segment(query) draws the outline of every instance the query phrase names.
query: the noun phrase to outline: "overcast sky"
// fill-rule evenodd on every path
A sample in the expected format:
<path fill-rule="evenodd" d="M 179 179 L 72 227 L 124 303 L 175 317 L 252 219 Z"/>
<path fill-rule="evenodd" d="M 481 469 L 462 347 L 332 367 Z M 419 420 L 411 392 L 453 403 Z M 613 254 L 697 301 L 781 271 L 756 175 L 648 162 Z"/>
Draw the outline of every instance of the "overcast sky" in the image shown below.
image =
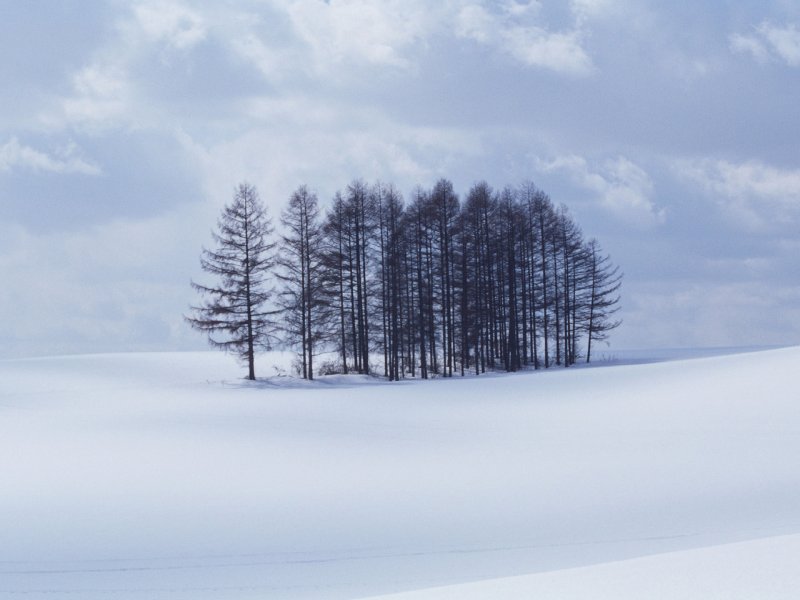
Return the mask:
<path fill-rule="evenodd" d="M 427 0 L 100 1 L 0 1 L 0 357 L 86 352 L 206 348 L 203 337 L 185 326 L 181 315 L 195 298 L 188 280 L 203 277 L 197 260 L 221 209 L 240 180 L 254 183 L 276 218 L 292 190 L 306 182 L 325 201 L 355 177 L 393 182 L 405 193 L 447 176 L 462 196 L 479 179 L 499 187 L 529 179 L 570 210 L 588 237 L 595 236 L 625 273 L 621 326 L 612 339 L 615 348 L 800 344 L 800 4 L 794 0 L 713 1 L 680 3 L 628 0 L 521 1 Z"/>

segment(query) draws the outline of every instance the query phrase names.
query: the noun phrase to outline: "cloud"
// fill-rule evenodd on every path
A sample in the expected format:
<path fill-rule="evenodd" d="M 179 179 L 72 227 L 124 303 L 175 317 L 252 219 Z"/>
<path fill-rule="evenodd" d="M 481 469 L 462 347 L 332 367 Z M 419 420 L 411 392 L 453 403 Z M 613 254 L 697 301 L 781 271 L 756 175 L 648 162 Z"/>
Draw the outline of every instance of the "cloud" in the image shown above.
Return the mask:
<path fill-rule="evenodd" d="M 546 173 L 561 171 L 567 173 L 574 184 L 595 194 L 601 207 L 623 221 L 642 227 L 649 227 L 664 221 L 666 215 L 664 209 L 658 209 L 652 199 L 654 186 L 650 177 L 643 169 L 628 159 L 622 156 L 604 161 L 601 165 L 590 166 L 585 158 L 575 155 L 567 155 L 548 160 L 535 159 L 536 168 L 540 171 Z"/>
<path fill-rule="evenodd" d="M 232 187 L 239 180 L 247 179 L 255 184 L 274 215 L 279 214 L 292 190 L 304 183 L 314 188 L 325 201 L 355 177 L 373 180 L 393 181 L 404 193 L 417 184 L 429 185 L 442 176 L 452 177 L 453 166 L 466 159 L 481 155 L 484 150 L 480 134 L 455 128 L 418 126 L 396 122 L 381 115 L 354 107 L 321 106 L 311 99 L 300 96 L 292 99 L 262 100 L 250 102 L 248 110 L 255 116 L 248 131 L 229 139 L 206 143 L 185 133 L 181 142 L 198 164 L 206 196 L 219 203 L 228 201 Z"/>
<path fill-rule="evenodd" d="M 797 340 L 800 334 L 800 291 L 793 284 L 741 275 L 727 282 L 711 281 L 679 281 L 639 283 L 634 291 L 629 290 L 625 298 L 625 320 L 614 340 L 614 347 L 726 347 L 787 344 L 787 340 Z"/>
<path fill-rule="evenodd" d="M 286 9 L 296 33 L 300 39 L 312 52 L 314 63 L 319 71 L 332 64 L 348 63 L 407 68 L 412 65 L 406 53 L 425 38 L 437 24 L 440 10 L 426 3 L 403 0 L 380 1 L 372 0 L 353 0 L 348 2 L 333 0 L 325 3 L 296 1 L 288 3 Z"/>
<path fill-rule="evenodd" d="M 363 81 L 364 67 L 414 70 L 414 54 L 432 34 L 445 26 L 448 7 L 432 8 L 423 1 L 400 1 L 380 2 L 372 0 L 317 2 L 288 0 L 267 2 L 255 9 L 245 4 L 224 9 L 203 3 L 153 2 L 148 0 L 121 11 L 111 34 L 99 45 L 89 60 L 69 75 L 70 89 L 53 99 L 51 107 L 40 116 L 40 122 L 52 130 L 73 128 L 95 133 L 117 128 L 169 127 L 186 115 L 169 115 L 162 101 L 162 93 L 175 98 L 182 80 L 199 80 L 198 71 L 211 56 L 214 60 L 208 78 L 220 79 L 220 69 L 235 80 L 231 72 L 243 64 L 255 68 L 278 95 L 307 83 L 310 76 L 318 83 L 339 85 L 344 81 Z M 253 88 L 236 80 L 240 85 L 230 85 L 224 92 L 235 96 Z"/>
<path fill-rule="evenodd" d="M 371 69 L 382 78 L 420 72 L 425 66 L 423 59 L 434 40 L 452 45 L 454 38 L 467 39 L 488 47 L 526 66 L 579 77 L 594 72 L 592 61 L 583 46 L 587 16 L 606 10 L 600 0 L 576 0 L 568 11 L 569 26 L 554 31 L 544 24 L 540 3 L 511 0 L 495 4 L 461 0 L 433 4 L 420 0 L 332 0 L 326 3 L 301 0 L 271 0 L 256 7 L 244 4 L 223 9 L 203 3 L 145 1 L 122 9 L 110 33 L 88 60 L 66 77 L 71 87 L 54 98 L 49 109 L 44 111 L 39 121 L 51 130 L 74 129 L 90 133 L 101 133 L 115 129 L 171 126 L 188 115 L 171 115 L 162 101 L 165 95 L 173 102 L 185 81 L 197 81 L 197 71 L 214 56 L 212 79 L 223 67 L 227 73 L 242 65 L 255 68 L 279 96 L 309 83 L 348 89 L 349 84 L 365 85 L 364 69 Z M 247 86 L 231 84 L 225 93 L 238 94 Z"/>
<path fill-rule="evenodd" d="M 280 54 L 269 47 L 253 32 L 240 32 L 240 34 L 234 37 L 230 42 L 232 50 L 245 61 L 255 67 L 265 79 L 272 80 L 282 72 L 285 67 L 284 61 L 281 58 Z"/>
<path fill-rule="evenodd" d="M 16 137 L 12 137 L 7 143 L 0 147 L 0 172 L 8 172 L 19 167 L 39 172 L 47 172 L 65 174 L 75 173 L 86 175 L 100 175 L 102 171 L 99 166 L 78 156 L 78 149 L 74 144 L 70 144 L 53 155 L 51 155 L 20 143 Z"/>
<path fill-rule="evenodd" d="M 550 33 L 536 27 L 527 28 L 512 28 L 505 32 L 505 39 L 509 53 L 522 62 L 531 66 L 538 66 L 562 73 L 578 75 L 583 75 L 591 72 L 592 66 L 591 60 L 581 46 L 581 32 L 574 31 Z"/>
<path fill-rule="evenodd" d="M 729 38 L 729 42 L 731 50 L 736 53 L 749 54 L 759 63 L 764 63 L 768 61 L 770 57 L 770 53 L 765 44 L 759 39 L 753 36 L 738 34 L 732 34 Z"/>
<path fill-rule="evenodd" d="M 206 38 L 207 32 L 206 23 L 200 14 L 179 3 L 167 3 L 159 0 L 158 2 L 142 2 L 135 6 L 133 10 L 137 23 L 143 33 L 152 41 L 165 42 L 171 47 L 182 50 L 190 48 Z"/>
<path fill-rule="evenodd" d="M 471 5 L 465 7 L 459 12 L 456 23 L 456 32 L 458 36 L 471 39 L 481 43 L 488 44 L 493 41 L 495 33 L 496 19 L 485 9 L 479 5 Z"/>
<path fill-rule="evenodd" d="M 570 6 L 573 13 L 580 20 L 605 16 L 609 14 L 618 12 L 622 3 L 617 0 L 570 0 Z"/>
<path fill-rule="evenodd" d="M 69 123 L 94 126 L 112 122 L 124 117 L 129 111 L 130 86 L 125 72 L 121 67 L 111 64 L 93 64 L 80 70 L 73 78 L 73 95 L 64 98 L 61 105 L 61 112 L 64 119 Z"/>
<path fill-rule="evenodd" d="M 204 348 L 203 340 L 186 327 L 181 316 L 194 296 L 188 281 L 199 268 L 198 257 L 201 244 L 206 242 L 213 220 L 201 221 L 187 206 L 153 219 L 121 219 L 82 231 L 35 234 L 18 225 L 0 223 L 0 279 L 12 283 L 0 297 L 0 314 L 7 315 L 2 333 L 4 347 L 0 349 L 0 356 L 11 356 L 81 352 L 148 350 L 163 348 Z"/>
<path fill-rule="evenodd" d="M 777 225 L 794 225 L 800 220 L 800 169 L 782 169 L 754 160 L 736 164 L 725 160 L 704 159 L 676 161 L 673 168 L 682 178 L 700 185 L 703 190 L 714 198 L 719 206 L 742 225 L 754 230 L 765 230 Z"/>
<path fill-rule="evenodd" d="M 790 66 L 795 67 L 800 66 L 800 31 L 794 23 L 783 28 L 764 24 L 759 30 L 767 40 L 775 53 Z"/>
<path fill-rule="evenodd" d="M 456 18 L 455 31 L 458 36 L 495 48 L 528 66 L 542 68 L 569 75 L 587 75 L 593 71 L 592 61 L 582 46 L 584 32 L 577 24 L 570 30 L 553 32 L 549 31 L 536 22 L 538 3 L 533 2 L 522 4 L 513 2 L 501 5 L 500 10 L 491 11 L 479 4 L 469 4 L 460 9 Z M 575 5 L 575 21 L 582 21 L 581 15 L 585 8 L 581 5 Z"/>
<path fill-rule="evenodd" d="M 40 116 L 40 120 L 46 127 L 56 130 L 72 127 L 79 129 L 97 131 L 130 121 L 134 113 L 134 87 L 129 75 L 127 54 L 117 50 L 102 52 L 102 57 L 79 69 L 71 77 L 71 92 L 56 98 L 55 105 Z"/>
<path fill-rule="evenodd" d="M 729 41 L 731 50 L 738 53 L 750 54 L 759 62 L 764 63 L 771 61 L 781 61 L 791 67 L 800 67 L 800 29 L 794 24 L 789 24 L 782 26 L 765 21 L 755 28 L 754 34 L 746 35 L 735 33 L 730 36 Z"/>
<path fill-rule="evenodd" d="M 143 115 L 152 115 L 155 110 L 143 95 L 140 79 L 133 72 L 142 63 L 159 55 L 162 63 L 169 63 L 170 52 L 185 53 L 206 38 L 208 32 L 204 17 L 178 2 L 139 2 L 118 17 L 111 36 L 95 50 L 93 58 L 71 75 L 71 90 L 55 99 L 54 105 L 40 116 L 40 121 L 49 129 L 75 128 L 95 132 L 121 126 L 139 126 L 149 120 Z M 147 68 L 152 72 L 157 70 L 151 65 Z"/>

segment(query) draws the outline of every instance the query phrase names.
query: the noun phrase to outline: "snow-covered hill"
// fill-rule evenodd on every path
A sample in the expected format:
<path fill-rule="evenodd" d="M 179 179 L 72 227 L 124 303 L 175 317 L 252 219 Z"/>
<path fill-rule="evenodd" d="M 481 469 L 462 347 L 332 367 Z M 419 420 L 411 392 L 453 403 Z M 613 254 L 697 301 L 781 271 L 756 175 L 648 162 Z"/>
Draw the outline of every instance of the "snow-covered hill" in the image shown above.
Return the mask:
<path fill-rule="evenodd" d="M 334 377 L 310 385 L 281 377 L 252 384 L 240 380 L 241 370 L 227 357 L 213 353 L 105 355 L 0 362 L 0 596 L 35 598 L 356 598 L 486 580 L 460 588 L 430 590 L 415 598 L 579 597 L 588 588 L 592 597 L 642 598 L 642 586 L 672 576 L 673 597 L 731 597 L 734 589 L 764 589 L 763 598 L 787 598 L 798 586 L 783 558 L 800 565 L 800 399 L 798 371 L 800 348 L 689 360 L 392 384 L 362 377 Z M 691 566 L 706 560 L 714 578 L 691 577 Z M 599 579 L 611 585 L 607 597 L 596 594 Z M 673 577 L 686 568 L 683 588 Z"/>
<path fill-rule="evenodd" d="M 766 599 L 796 600 L 800 586 L 800 571 L 797 566 L 800 555 L 800 535 L 790 535 L 667 553 L 584 567 L 442 587 L 435 587 L 420 591 L 380 596 L 380 600 L 587 600 L 623 600 L 627 599 L 666 600 L 743 600 Z"/>

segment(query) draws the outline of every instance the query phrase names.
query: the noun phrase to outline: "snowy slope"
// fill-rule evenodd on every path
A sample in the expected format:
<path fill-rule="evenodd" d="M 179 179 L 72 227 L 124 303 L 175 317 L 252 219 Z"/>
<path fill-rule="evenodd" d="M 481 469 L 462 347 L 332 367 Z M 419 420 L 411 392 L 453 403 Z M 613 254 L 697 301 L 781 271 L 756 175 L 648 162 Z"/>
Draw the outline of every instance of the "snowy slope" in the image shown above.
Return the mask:
<path fill-rule="evenodd" d="M 380 596 L 381 600 L 529 600 L 533 598 L 547 600 L 614 600 L 627 599 L 668 600 L 751 600 L 755 599 L 796 600 L 800 589 L 800 570 L 797 565 L 800 554 L 800 534 L 663 554 L 581 568 L 560 570 L 538 574 L 496 579 L 474 583 L 432 588 L 415 592 Z"/>
<path fill-rule="evenodd" d="M 732 356 L 487 377 L 388 384 L 362 377 L 334 378 L 311 385 L 280 378 L 249 384 L 231 359 L 212 353 L 89 356 L 0 362 L 0 596 L 110 598 L 354 598 L 533 573 L 531 581 L 558 575 L 548 572 L 651 555 L 689 550 L 780 535 L 800 534 L 800 397 L 797 372 L 800 348 Z M 800 563 L 796 538 L 787 537 L 781 547 Z M 745 562 L 750 551 L 745 544 L 737 554 Z M 711 557 L 721 548 L 696 551 Z"/>

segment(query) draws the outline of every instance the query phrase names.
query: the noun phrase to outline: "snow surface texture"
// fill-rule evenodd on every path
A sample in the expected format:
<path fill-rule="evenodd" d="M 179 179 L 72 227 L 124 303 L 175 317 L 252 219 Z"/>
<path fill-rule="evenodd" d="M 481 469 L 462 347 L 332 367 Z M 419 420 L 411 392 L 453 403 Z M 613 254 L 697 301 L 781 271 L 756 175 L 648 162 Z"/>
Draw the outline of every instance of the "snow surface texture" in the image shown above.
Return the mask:
<path fill-rule="evenodd" d="M 459 584 L 398 597 L 411 598 L 790 598 L 800 588 L 795 566 L 800 560 L 800 423 L 799 348 L 747 354 L 652 363 L 591 368 L 389 384 L 365 377 L 333 377 L 311 384 L 280 377 L 251 384 L 241 380 L 241 370 L 230 358 L 212 353 L 85 356 L 0 362 L 0 597 L 51 598 L 357 598 Z"/>
<path fill-rule="evenodd" d="M 797 566 L 800 555 L 800 535 L 794 535 L 671 553 L 574 569 L 568 569 L 533 575 L 496 579 L 475 583 L 433 588 L 416 592 L 380 596 L 381 600 L 512 600 L 547 599 L 560 600 L 617 600 L 624 599 L 669 600 L 692 599 L 714 600 L 797 599 L 800 588 L 800 571 Z"/>

